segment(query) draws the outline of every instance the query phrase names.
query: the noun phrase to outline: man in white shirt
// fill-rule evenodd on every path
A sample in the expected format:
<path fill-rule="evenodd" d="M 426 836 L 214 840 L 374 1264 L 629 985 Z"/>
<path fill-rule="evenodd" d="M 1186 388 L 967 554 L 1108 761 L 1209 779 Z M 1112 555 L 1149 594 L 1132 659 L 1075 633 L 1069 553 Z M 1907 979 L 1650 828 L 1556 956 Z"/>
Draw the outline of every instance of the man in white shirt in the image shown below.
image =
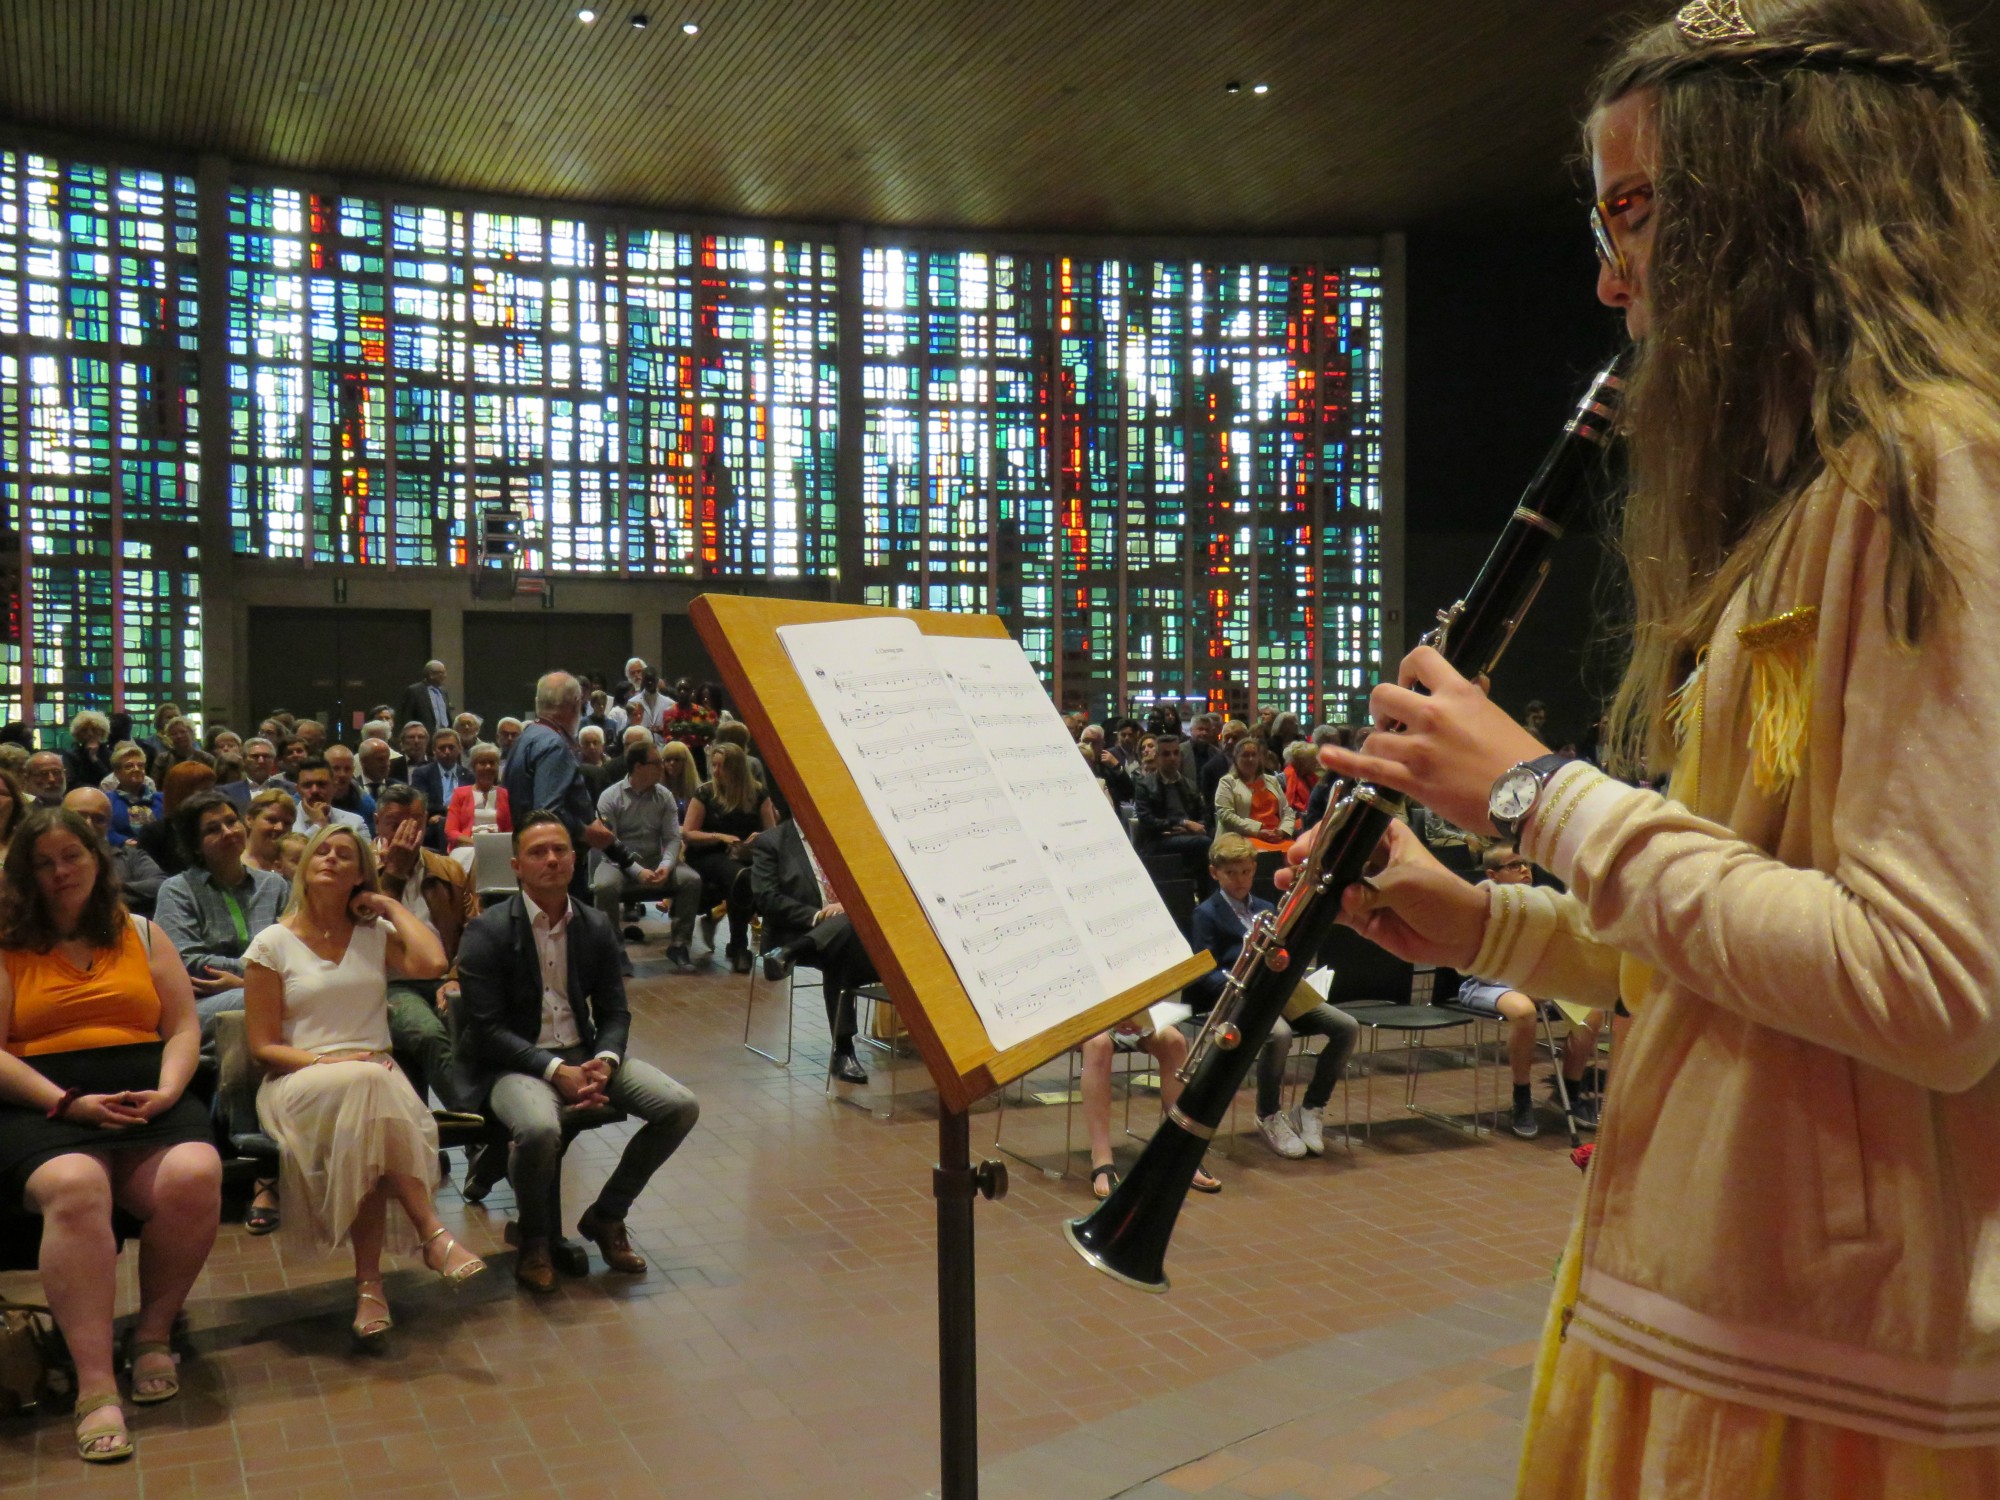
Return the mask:
<path fill-rule="evenodd" d="M 561 1109 L 609 1104 L 643 1120 L 597 1199 L 577 1223 L 580 1234 L 597 1244 L 611 1270 L 643 1275 L 647 1263 L 632 1249 L 623 1224 L 630 1205 L 695 1124 L 700 1109 L 694 1093 L 648 1064 L 625 1056 L 630 1020 L 619 963 L 624 954 L 615 928 L 603 915 L 568 895 L 577 857 L 562 819 L 539 808 L 517 821 L 512 840 L 519 891 L 468 925 L 458 955 L 463 1015 L 453 1058 L 459 1097 L 469 1108 L 483 1107 L 504 1124 L 514 1140 L 509 1173 L 520 1209 L 516 1280 L 538 1294 L 554 1290 L 556 1269 L 570 1269 L 551 1254 L 560 1219 Z"/>
<path fill-rule="evenodd" d="M 358 814 L 334 807 L 332 803 L 334 776 L 327 759 L 311 756 L 299 766 L 295 779 L 299 794 L 299 805 L 293 831 L 309 836 L 319 827 L 329 822 L 352 827 L 364 837 L 368 836 L 366 821 Z"/>
<path fill-rule="evenodd" d="M 672 921 L 666 955 L 682 971 L 693 970 L 690 948 L 703 890 L 702 877 L 686 864 L 675 799 L 662 784 L 664 769 L 661 749 L 644 737 L 625 754 L 625 777 L 606 786 L 596 802 L 598 818 L 617 835 L 618 842 L 631 856 L 623 866 L 606 857 L 600 861 L 591 882 L 595 907 L 617 928 L 624 899 L 669 899 Z M 623 935 L 637 938 L 636 927 Z"/>

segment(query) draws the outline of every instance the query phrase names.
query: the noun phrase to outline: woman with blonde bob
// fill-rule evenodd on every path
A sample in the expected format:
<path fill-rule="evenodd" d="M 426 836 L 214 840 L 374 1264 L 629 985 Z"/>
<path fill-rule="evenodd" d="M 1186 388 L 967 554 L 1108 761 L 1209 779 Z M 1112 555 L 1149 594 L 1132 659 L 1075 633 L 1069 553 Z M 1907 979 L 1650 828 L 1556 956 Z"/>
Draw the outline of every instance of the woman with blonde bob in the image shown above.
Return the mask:
<path fill-rule="evenodd" d="M 1609 721 L 1623 770 L 1671 775 L 1663 795 L 1554 756 L 1431 650 L 1417 649 L 1372 697 L 1374 720 L 1405 727 L 1323 755 L 1334 771 L 1405 791 L 1458 826 L 1508 837 L 1568 888 L 1464 884 L 1393 825 L 1382 873 L 1346 894 L 1343 918 L 1386 947 L 1541 995 L 1633 1009 L 1536 1374 L 1520 1486 L 1527 1496 L 1966 1497 L 2000 1495 L 2000 887 L 1992 864 L 2000 701 L 2000 189 L 1951 39 L 1920 0 L 1698 0 L 1634 37 L 1605 73 L 1589 118 L 1601 300 L 1622 310 L 1638 349 L 1623 422 L 1630 453 L 1622 548 L 1636 608 L 1628 666 Z"/>
<path fill-rule="evenodd" d="M 282 1234 L 299 1229 L 322 1254 L 351 1242 L 358 1290 L 353 1336 L 362 1348 L 380 1347 L 392 1325 L 379 1270 L 382 1249 L 418 1250 L 425 1264 L 455 1288 L 486 1268 L 446 1231 L 433 1208 L 438 1142 L 434 1119 L 391 1056 L 386 977 L 389 970 L 413 978 L 439 978 L 448 966 L 439 938 L 401 903 L 379 892 L 373 846 L 345 825 L 324 825 L 308 839 L 284 915 L 255 938 L 245 954 L 245 1019 L 251 1053 L 266 1075 L 257 1097 L 258 1120 L 281 1148 Z M 392 1218 L 386 1211 L 392 1199 L 403 1212 Z"/>

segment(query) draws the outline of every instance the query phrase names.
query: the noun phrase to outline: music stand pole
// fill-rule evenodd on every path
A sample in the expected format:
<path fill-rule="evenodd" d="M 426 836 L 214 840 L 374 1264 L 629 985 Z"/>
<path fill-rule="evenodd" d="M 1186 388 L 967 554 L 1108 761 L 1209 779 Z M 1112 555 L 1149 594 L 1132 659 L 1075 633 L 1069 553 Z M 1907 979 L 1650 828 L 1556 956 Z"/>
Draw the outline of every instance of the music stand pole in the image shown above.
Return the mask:
<path fill-rule="evenodd" d="M 939 1160 L 932 1176 L 937 1215 L 941 1468 L 941 1500 L 977 1500 L 978 1460 L 974 1227 L 974 1196 L 996 1199 L 1005 1196 L 1008 1181 L 1003 1163 L 985 1160 L 975 1168 L 970 1161 L 968 1115 L 941 1105 L 939 1116 Z"/>

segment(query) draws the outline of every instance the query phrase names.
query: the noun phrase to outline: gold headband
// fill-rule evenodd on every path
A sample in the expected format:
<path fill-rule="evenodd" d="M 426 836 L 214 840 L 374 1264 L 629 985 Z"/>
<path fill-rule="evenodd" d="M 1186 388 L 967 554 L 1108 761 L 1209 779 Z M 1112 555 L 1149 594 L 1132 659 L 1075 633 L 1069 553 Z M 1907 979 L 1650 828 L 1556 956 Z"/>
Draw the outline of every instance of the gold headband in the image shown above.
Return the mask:
<path fill-rule="evenodd" d="M 1744 17 L 1739 0 L 1691 0 L 1675 16 L 1674 24 L 1682 36 L 1689 41 L 1704 43 L 1742 40 L 1755 37 L 1757 33 Z"/>

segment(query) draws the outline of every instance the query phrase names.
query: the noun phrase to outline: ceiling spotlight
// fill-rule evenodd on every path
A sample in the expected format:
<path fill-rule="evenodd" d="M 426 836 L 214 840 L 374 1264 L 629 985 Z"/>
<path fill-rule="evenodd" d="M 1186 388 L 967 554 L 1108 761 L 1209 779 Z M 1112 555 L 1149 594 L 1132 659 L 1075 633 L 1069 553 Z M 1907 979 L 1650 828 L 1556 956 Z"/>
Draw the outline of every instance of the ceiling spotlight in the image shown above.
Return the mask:
<path fill-rule="evenodd" d="M 690 21 L 683 24 L 681 28 L 685 34 L 692 37 L 698 34 L 700 30 L 699 24 Z"/>
<path fill-rule="evenodd" d="M 578 21 L 587 25 L 593 23 L 596 18 L 596 12 L 592 9 L 585 8 L 578 11 L 576 15 Z"/>
<path fill-rule="evenodd" d="M 632 29 L 642 31 L 648 28 L 649 22 L 648 16 L 643 13 L 634 13 L 629 18 L 628 23 Z"/>
<path fill-rule="evenodd" d="M 1243 85 L 1238 81 L 1231 80 L 1225 84 L 1225 93 L 1232 95 L 1240 94 Z"/>
<path fill-rule="evenodd" d="M 1255 95 L 1264 95 L 1268 93 L 1270 86 L 1266 83 L 1259 83 L 1254 85 L 1252 90 Z"/>

